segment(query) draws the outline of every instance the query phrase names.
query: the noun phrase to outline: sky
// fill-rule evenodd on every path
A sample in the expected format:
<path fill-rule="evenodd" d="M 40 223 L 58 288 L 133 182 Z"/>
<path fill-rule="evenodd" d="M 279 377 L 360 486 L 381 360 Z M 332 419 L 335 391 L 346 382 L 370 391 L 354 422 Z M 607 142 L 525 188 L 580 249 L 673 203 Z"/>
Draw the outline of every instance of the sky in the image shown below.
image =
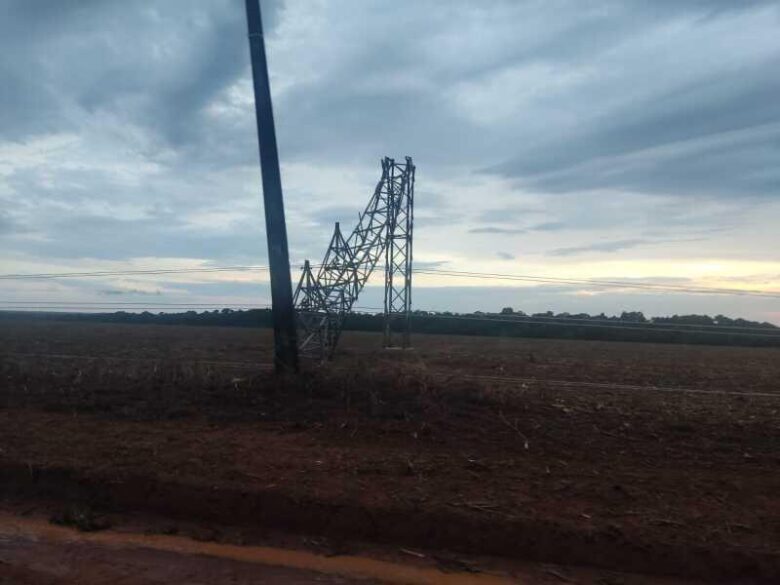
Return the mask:
<path fill-rule="evenodd" d="M 417 274 L 414 286 L 415 309 L 495 312 L 506 306 L 526 311 L 685 313 L 723 314 L 780 323 L 780 296 L 669 294 L 629 288 L 633 282 L 780 292 L 780 35 L 778 2 L 715 0 L 642 1 L 262 0 L 294 278 L 303 259 L 320 260 L 337 220 L 347 232 L 375 188 L 382 156 L 413 156 L 417 168 L 414 253 L 416 267 L 626 282 L 625 288 L 471 279 Z M 267 263 L 246 23 L 242 0 L 62 0 L 55 2 L 0 0 L 0 265 L 1 274 L 256 265 Z M 5 303 L 202 304 L 244 305 L 269 303 L 266 272 L 220 272 L 74 279 L 0 280 L 0 301 Z M 381 298 L 381 279 L 372 279 L 358 304 L 376 307 Z"/>

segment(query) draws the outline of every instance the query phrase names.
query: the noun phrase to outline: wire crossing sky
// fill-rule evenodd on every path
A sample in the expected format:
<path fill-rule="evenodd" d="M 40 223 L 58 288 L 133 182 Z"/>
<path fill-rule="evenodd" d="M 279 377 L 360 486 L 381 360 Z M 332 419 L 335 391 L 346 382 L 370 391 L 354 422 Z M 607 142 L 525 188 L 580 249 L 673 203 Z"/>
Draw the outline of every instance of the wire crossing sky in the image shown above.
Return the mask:
<path fill-rule="evenodd" d="M 412 155 L 418 165 L 415 229 L 415 305 L 462 311 L 496 311 L 507 305 L 526 311 L 689 313 L 723 314 L 780 323 L 779 289 L 780 144 L 780 9 L 775 1 L 683 0 L 679 2 L 398 0 L 262 1 L 293 262 L 321 258 L 336 220 L 349 231 L 378 180 L 380 157 Z M 267 264 L 243 6 L 233 0 L 64 1 L 53 3 L 5 0 L 0 9 L 0 274 L 105 273 L 90 279 L 0 279 L 0 299 L 58 299 L 63 302 L 152 301 L 197 305 L 255 306 L 269 302 L 268 286 L 251 271 L 221 271 L 216 268 Z M 765 295 L 689 295 L 699 288 L 762 291 Z M 596 281 L 643 282 L 649 287 L 595 286 Z M 483 274 L 528 275 L 528 280 L 501 281 Z M 360 304 L 375 305 L 377 292 L 368 288 Z"/>

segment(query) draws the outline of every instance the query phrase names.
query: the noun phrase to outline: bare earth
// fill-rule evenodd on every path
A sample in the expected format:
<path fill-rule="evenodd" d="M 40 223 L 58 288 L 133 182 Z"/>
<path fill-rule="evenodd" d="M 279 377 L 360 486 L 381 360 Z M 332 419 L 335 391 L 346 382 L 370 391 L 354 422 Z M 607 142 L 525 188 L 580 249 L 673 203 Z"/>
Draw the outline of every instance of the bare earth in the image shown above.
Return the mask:
<path fill-rule="evenodd" d="M 374 334 L 345 334 L 343 352 L 332 365 L 304 380 L 273 381 L 258 365 L 269 362 L 270 335 L 264 330 L 155 326 L 2 322 L 0 328 L 0 487 L 7 502 L 43 501 L 62 508 L 77 505 L 101 517 L 138 512 L 208 527 L 208 538 L 259 542 L 278 534 L 304 534 L 330 551 L 354 550 L 367 541 L 417 551 L 449 550 L 459 564 L 485 555 L 685 577 L 780 580 L 780 350 L 597 342 L 418 336 L 414 352 L 385 352 Z"/>

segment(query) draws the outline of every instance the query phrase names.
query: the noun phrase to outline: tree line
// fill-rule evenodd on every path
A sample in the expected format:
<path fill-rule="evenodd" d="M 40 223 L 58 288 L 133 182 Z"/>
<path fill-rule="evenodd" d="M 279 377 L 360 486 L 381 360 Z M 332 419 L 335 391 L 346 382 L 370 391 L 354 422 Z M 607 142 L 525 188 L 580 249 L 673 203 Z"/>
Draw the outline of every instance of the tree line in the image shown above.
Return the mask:
<path fill-rule="evenodd" d="M 497 313 L 476 312 L 470 313 L 415 311 L 410 314 L 411 332 L 450 335 L 464 335 L 671 343 L 776 347 L 780 347 L 780 328 L 770 323 L 716 315 L 678 315 L 648 318 L 641 312 L 632 311 L 610 316 L 603 313 L 596 315 L 546 312 L 529 314 L 506 307 Z M 0 312 L 0 319 L 41 319 L 146 324 L 192 325 L 239 327 L 272 327 L 271 309 L 232 310 L 226 309 L 198 312 L 193 310 L 177 313 L 128 312 L 92 313 Z M 385 324 L 382 314 L 352 313 L 345 321 L 344 330 L 380 332 Z"/>

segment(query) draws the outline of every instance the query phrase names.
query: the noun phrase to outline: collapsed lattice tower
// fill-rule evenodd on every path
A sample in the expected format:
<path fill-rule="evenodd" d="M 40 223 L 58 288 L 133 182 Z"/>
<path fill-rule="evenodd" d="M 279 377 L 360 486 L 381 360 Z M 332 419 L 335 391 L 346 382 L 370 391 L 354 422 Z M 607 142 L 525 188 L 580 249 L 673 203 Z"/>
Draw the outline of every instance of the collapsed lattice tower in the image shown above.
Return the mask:
<path fill-rule="evenodd" d="M 315 272 L 309 261 L 305 261 L 294 299 L 298 320 L 299 349 L 303 357 L 327 359 L 332 356 L 341 333 L 344 322 L 372 272 L 384 254 L 385 264 L 384 321 L 384 347 L 409 347 L 410 338 L 409 325 L 411 305 L 413 214 L 415 168 L 410 157 L 405 157 L 405 164 L 386 157 L 381 161 L 382 175 L 368 204 L 361 214 L 357 225 L 348 238 L 344 239 L 338 221 L 323 261 Z"/>

